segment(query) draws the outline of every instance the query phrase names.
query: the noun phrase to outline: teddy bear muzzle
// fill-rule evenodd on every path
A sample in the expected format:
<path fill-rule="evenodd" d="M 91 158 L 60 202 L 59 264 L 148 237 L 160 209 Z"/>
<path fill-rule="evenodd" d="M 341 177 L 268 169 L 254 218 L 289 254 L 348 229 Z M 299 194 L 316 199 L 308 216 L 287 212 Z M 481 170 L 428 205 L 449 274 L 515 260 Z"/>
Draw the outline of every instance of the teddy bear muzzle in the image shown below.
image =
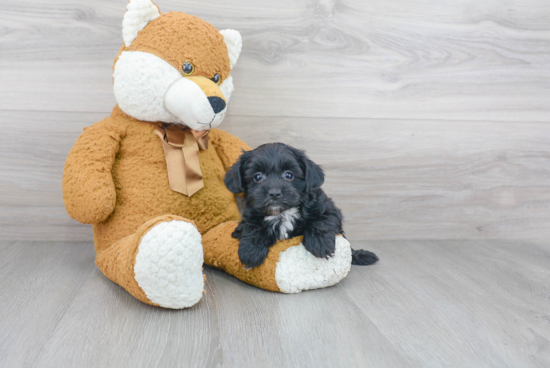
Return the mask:
<path fill-rule="evenodd" d="M 225 116 L 225 111 L 227 106 L 225 97 L 219 87 L 214 82 L 207 78 L 202 76 L 192 76 L 179 79 L 170 86 L 165 96 L 165 108 L 171 113 L 192 129 L 198 131 L 208 130 L 219 125 Z"/>

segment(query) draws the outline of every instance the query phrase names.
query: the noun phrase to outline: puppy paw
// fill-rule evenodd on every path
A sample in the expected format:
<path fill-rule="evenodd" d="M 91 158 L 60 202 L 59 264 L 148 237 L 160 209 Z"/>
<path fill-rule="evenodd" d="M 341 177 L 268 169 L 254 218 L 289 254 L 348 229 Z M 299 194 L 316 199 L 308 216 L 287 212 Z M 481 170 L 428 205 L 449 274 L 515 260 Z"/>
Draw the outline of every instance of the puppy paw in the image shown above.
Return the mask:
<path fill-rule="evenodd" d="M 231 235 L 232 237 L 232 238 L 236 239 L 240 239 L 241 235 L 241 232 L 240 232 L 236 230 L 234 232 L 233 231 Z"/>
<path fill-rule="evenodd" d="M 249 239 L 241 239 L 239 246 L 238 252 L 241 263 L 243 264 L 245 268 L 250 269 L 254 268 L 262 264 L 265 260 L 269 251 L 269 247 L 263 246 L 260 241 L 256 241 Z"/>
<path fill-rule="evenodd" d="M 236 239 L 240 239 L 242 235 L 243 226 L 242 223 L 239 223 L 238 225 L 232 233 L 232 235 L 231 233 L 232 238 Z"/>
<path fill-rule="evenodd" d="M 376 263 L 379 259 L 375 254 L 369 251 L 363 250 L 352 250 L 352 264 L 355 265 L 370 265 Z"/>
<path fill-rule="evenodd" d="M 312 254 L 318 258 L 329 258 L 334 255 L 335 247 L 335 238 L 334 234 L 329 234 L 325 235 L 304 235 L 303 246 Z"/>

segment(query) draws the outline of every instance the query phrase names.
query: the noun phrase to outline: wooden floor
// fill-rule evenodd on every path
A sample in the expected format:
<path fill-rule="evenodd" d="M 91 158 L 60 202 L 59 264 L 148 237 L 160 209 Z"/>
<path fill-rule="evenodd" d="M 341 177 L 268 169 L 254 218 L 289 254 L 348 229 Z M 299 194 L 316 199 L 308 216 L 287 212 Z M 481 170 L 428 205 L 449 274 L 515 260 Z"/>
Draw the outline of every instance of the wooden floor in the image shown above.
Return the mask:
<path fill-rule="evenodd" d="M 0 367 L 339 367 L 550 367 L 550 244 L 527 241 L 454 241 L 381 241 L 353 244 L 375 251 L 381 258 L 380 264 L 368 267 L 354 266 L 346 279 L 334 287 L 292 295 L 286 295 L 264 291 L 248 285 L 215 269 L 206 269 L 207 280 L 205 297 L 192 309 L 173 311 L 142 304 L 103 276 L 94 265 L 93 245 L 88 242 L 0 242 Z"/>

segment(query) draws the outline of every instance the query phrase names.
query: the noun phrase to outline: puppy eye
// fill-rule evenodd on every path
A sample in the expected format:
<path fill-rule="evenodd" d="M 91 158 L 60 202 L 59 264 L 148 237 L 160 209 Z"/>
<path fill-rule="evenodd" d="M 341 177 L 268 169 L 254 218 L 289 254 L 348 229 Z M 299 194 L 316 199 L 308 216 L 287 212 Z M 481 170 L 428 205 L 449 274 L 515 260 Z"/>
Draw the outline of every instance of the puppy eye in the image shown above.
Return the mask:
<path fill-rule="evenodd" d="M 216 73 L 212 79 L 211 79 L 214 83 L 219 84 L 220 80 L 220 78 L 219 74 Z"/>
<path fill-rule="evenodd" d="M 292 172 L 288 171 L 286 171 L 283 176 L 284 176 L 284 178 L 288 180 L 292 180 L 294 178 L 294 174 Z"/>
<path fill-rule="evenodd" d="M 183 65 L 182 70 L 185 75 L 190 75 L 192 74 L 194 70 L 194 66 L 190 63 L 187 60 Z"/>
<path fill-rule="evenodd" d="M 257 173 L 256 175 L 255 173 L 254 179 L 256 182 L 260 182 L 263 178 L 263 175 L 261 173 Z"/>

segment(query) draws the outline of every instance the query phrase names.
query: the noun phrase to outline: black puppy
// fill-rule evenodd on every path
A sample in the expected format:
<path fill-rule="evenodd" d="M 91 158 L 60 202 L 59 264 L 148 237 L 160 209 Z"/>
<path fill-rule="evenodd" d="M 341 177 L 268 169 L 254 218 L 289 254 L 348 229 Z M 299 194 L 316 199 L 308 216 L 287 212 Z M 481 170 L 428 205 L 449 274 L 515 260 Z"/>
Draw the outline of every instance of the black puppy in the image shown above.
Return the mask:
<path fill-rule="evenodd" d="M 324 181 L 324 172 L 320 167 L 307 158 L 304 152 L 282 143 L 273 143 L 263 145 L 251 151 L 244 152 L 225 177 L 225 184 L 232 193 L 242 193 L 245 207 L 242 219 L 232 236 L 240 240 L 238 253 L 241 261 L 248 269 L 262 264 L 267 256 L 269 248 L 279 240 L 304 235 L 303 246 L 315 256 L 321 258 L 330 258 L 335 252 L 335 236 L 343 233 L 341 212 L 320 188 Z M 352 265 L 367 265 L 375 263 L 379 258 L 373 253 L 363 250 L 352 250 Z"/>

